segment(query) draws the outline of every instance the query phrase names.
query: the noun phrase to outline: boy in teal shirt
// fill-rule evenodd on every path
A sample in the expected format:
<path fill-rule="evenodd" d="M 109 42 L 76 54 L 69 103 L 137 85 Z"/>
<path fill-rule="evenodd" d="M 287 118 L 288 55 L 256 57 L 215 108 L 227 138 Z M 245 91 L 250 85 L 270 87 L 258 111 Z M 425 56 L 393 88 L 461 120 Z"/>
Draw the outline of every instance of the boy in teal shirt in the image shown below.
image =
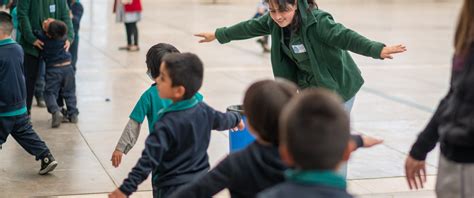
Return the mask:
<path fill-rule="evenodd" d="M 111 159 L 113 167 L 117 167 L 120 165 L 123 154 L 127 154 L 135 144 L 139 136 L 141 125 L 146 117 L 148 121 L 149 130 L 150 134 L 153 130 L 153 125 L 158 119 L 158 112 L 163 109 L 169 106 L 172 102 L 171 100 L 160 98 L 156 85 L 154 82 L 142 95 L 129 116 L 130 119 L 125 128 L 113 154 Z M 159 44 L 152 46 L 147 53 L 146 58 L 147 70 L 147 74 L 152 80 L 158 78 L 161 63 L 163 56 L 170 53 L 179 53 L 179 51 L 172 45 L 164 43 L 159 43 Z M 198 100 L 202 101 L 202 96 L 198 92 L 196 95 Z"/>

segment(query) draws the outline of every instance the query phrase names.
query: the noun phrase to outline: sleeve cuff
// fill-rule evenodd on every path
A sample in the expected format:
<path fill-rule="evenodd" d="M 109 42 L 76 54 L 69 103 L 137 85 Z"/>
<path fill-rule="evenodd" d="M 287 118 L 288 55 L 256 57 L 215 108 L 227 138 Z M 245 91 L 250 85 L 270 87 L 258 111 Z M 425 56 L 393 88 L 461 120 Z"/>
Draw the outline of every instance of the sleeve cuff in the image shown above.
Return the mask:
<path fill-rule="evenodd" d="M 354 140 L 357 146 L 357 148 L 359 148 L 363 147 L 364 143 L 361 135 L 351 135 L 352 140 Z"/>
<path fill-rule="evenodd" d="M 131 192 L 126 190 L 122 184 L 119 188 L 121 192 L 125 194 L 126 196 L 127 194 L 127 197 L 131 195 L 133 193 Z"/>
<path fill-rule="evenodd" d="M 371 57 L 375 59 L 382 59 L 381 56 L 380 56 L 383 49 L 386 45 L 382 43 L 378 42 L 375 42 L 375 43 L 371 50 Z"/>
<path fill-rule="evenodd" d="M 216 38 L 220 44 L 224 44 L 230 42 L 230 39 L 224 34 L 226 33 L 224 33 L 227 28 L 225 27 L 220 28 L 216 29 L 215 34 Z"/>

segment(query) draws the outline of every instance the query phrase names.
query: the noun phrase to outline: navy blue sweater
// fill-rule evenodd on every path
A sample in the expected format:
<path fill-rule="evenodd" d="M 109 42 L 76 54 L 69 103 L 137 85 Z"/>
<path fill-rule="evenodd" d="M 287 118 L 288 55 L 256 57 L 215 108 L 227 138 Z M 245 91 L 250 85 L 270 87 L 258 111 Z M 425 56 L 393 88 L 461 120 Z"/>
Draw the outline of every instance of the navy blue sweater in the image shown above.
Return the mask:
<path fill-rule="evenodd" d="M 23 49 L 11 39 L 8 39 L 0 41 L 0 113 L 4 113 L 13 111 L 18 110 L 22 108 L 26 105 L 26 89 L 24 76 L 23 71 L 23 62 L 24 56 Z"/>
<path fill-rule="evenodd" d="M 207 151 L 210 140 L 210 134 L 211 130 L 226 130 L 236 126 L 240 122 L 241 118 L 239 114 L 234 112 L 223 113 L 216 111 L 201 101 L 194 107 L 185 110 L 166 113 L 162 118 L 155 123 L 153 132 L 147 138 L 145 144 L 145 148 L 140 159 L 119 188 L 124 194 L 129 195 L 136 191 L 139 184 L 144 181 L 153 170 L 158 174 L 153 176 L 154 184 L 158 189 L 163 187 L 170 186 L 183 185 L 204 174 L 209 170 L 209 166 Z"/>
<path fill-rule="evenodd" d="M 47 67 L 50 67 L 56 64 L 59 64 L 64 63 L 68 61 L 71 61 L 71 54 L 64 49 L 65 42 L 67 38 L 61 39 L 52 39 L 46 36 L 43 31 L 41 31 L 35 30 L 34 32 L 35 36 L 44 43 L 43 50 L 41 51 L 41 55 L 43 58 Z"/>

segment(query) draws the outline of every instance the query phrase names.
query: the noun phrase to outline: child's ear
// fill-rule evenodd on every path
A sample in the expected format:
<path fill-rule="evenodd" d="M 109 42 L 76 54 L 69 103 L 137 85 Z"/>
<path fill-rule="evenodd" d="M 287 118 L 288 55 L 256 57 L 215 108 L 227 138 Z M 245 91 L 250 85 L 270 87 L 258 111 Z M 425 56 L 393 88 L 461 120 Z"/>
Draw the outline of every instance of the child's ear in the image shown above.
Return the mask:
<path fill-rule="evenodd" d="M 186 91 L 184 86 L 179 86 L 172 88 L 176 91 L 174 93 L 175 98 L 182 98 L 184 96 L 185 92 Z"/>
<path fill-rule="evenodd" d="M 356 147 L 354 142 L 353 142 L 350 140 L 347 145 L 345 150 L 344 151 L 342 161 L 348 161 L 350 157 L 351 153 L 356 149 L 353 147 Z"/>
<path fill-rule="evenodd" d="M 279 149 L 280 156 L 283 162 L 289 167 L 294 167 L 295 165 L 293 158 L 289 152 L 288 149 L 287 145 L 283 144 L 280 144 Z"/>

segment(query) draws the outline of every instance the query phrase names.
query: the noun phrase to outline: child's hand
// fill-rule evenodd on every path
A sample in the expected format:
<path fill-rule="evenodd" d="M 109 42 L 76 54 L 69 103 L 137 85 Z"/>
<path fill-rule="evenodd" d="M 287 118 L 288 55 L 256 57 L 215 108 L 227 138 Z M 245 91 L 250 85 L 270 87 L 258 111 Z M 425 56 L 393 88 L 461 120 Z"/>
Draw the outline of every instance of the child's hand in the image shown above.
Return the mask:
<path fill-rule="evenodd" d="M 214 32 L 204 32 L 206 33 L 202 33 L 194 34 L 194 36 L 204 38 L 198 42 L 200 43 L 209 42 L 215 41 L 214 40 L 216 39 L 215 34 Z"/>
<path fill-rule="evenodd" d="M 383 143 L 383 139 L 378 139 L 373 137 L 362 135 L 363 145 L 364 148 L 369 148 L 376 145 Z"/>
<path fill-rule="evenodd" d="M 70 45 L 70 41 L 68 40 L 65 41 L 64 49 L 67 51 L 69 51 Z"/>
<path fill-rule="evenodd" d="M 44 44 L 41 40 L 37 39 L 33 44 L 34 46 L 42 50 L 44 45 Z"/>
<path fill-rule="evenodd" d="M 117 188 L 116 190 L 110 193 L 109 193 L 108 197 L 111 198 L 125 198 L 127 197 L 124 193 L 120 191 L 121 190 Z"/>
<path fill-rule="evenodd" d="M 423 187 L 423 183 L 427 182 L 426 181 L 426 168 L 425 161 L 420 161 L 415 159 L 410 156 L 408 156 L 405 163 L 405 172 L 407 181 L 410 189 L 414 189 L 412 188 L 418 189 L 422 189 Z"/>
<path fill-rule="evenodd" d="M 242 119 L 237 126 L 232 129 L 230 129 L 234 132 L 243 130 L 245 127 L 244 121 Z"/>
<path fill-rule="evenodd" d="M 406 51 L 407 50 L 405 46 L 403 45 L 398 45 L 394 46 L 384 47 L 381 52 L 380 57 L 383 59 L 387 58 L 389 59 L 393 59 L 393 58 L 392 54 L 401 53 Z"/>
<path fill-rule="evenodd" d="M 121 151 L 117 150 L 115 150 L 112 155 L 111 162 L 112 160 L 112 165 L 116 168 L 120 165 L 123 154 Z"/>

